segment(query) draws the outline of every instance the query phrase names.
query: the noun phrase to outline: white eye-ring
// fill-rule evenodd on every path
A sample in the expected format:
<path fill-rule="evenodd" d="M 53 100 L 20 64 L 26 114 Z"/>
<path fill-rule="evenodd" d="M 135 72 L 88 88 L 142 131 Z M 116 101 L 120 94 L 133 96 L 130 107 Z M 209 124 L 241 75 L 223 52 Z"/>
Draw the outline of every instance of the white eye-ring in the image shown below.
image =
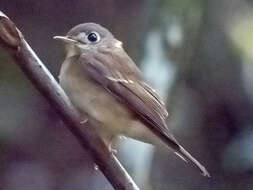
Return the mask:
<path fill-rule="evenodd" d="M 89 42 L 94 43 L 99 42 L 101 39 L 100 35 L 98 35 L 100 34 L 94 31 L 93 31 L 87 34 L 87 38 Z"/>

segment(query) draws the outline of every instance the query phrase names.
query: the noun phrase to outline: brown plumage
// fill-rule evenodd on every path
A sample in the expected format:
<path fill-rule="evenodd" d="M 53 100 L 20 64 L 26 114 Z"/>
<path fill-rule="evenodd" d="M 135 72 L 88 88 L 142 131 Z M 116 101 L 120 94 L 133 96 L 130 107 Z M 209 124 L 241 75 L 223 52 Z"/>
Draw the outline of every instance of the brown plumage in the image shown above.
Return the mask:
<path fill-rule="evenodd" d="M 124 135 L 149 143 L 156 145 L 163 142 L 185 161 L 190 163 L 199 168 L 204 176 L 209 176 L 207 170 L 180 145 L 169 130 L 166 124 L 166 119 L 168 114 L 164 104 L 159 96 L 145 81 L 140 71 L 130 57 L 129 57 L 121 46 L 121 42 L 115 39 L 109 31 L 98 24 L 90 23 L 86 23 L 77 26 L 70 30 L 66 37 L 55 37 L 67 41 L 67 56 L 63 64 L 60 75 L 60 83 L 76 107 L 87 116 L 90 122 L 96 122 L 98 132 L 107 143 L 113 136 L 120 135 Z"/>

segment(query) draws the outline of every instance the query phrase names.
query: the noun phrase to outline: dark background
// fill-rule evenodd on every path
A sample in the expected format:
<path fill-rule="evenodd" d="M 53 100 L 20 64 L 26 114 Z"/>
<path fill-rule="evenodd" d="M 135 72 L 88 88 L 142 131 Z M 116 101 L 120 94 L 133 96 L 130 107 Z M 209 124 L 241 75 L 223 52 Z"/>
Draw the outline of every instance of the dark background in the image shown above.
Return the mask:
<path fill-rule="evenodd" d="M 110 0 L 98 1 L 78 0 L 74 1 L 50 0 L 33 1 L 29 0 L 2 0 L 0 4 L 0 9 L 12 19 L 23 33 L 29 43 L 56 78 L 64 57 L 64 50 L 58 42 L 51 38 L 55 35 L 63 35 L 72 27 L 80 23 L 89 22 L 97 22 L 110 29 L 117 39 L 121 40 L 129 54 L 143 70 L 148 81 L 160 92 L 167 103 L 171 115 L 168 124 L 177 138 L 191 153 L 207 167 L 212 176 L 210 179 L 202 177 L 198 172 L 185 164 L 171 153 L 157 151 L 148 145 L 131 140 L 119 140 L 117 146 L 119 158 L 140 187 L 147 190 L 188 189 L 219 190 L 226 189 L 237 190 L 242 189 L 247 190 L 252 189 L 253 181 L 253 120 L 252 113 L 253 79 L 252 75 L 253 67 L 253 25 L 252 2 L 245 0 L 159 0 L 155 1 L 149 0 Z M 53 110 L 24 76 L 4 49 L 0 48 L 0 190 L 16 190 L 20 189 L 31 190 L 76 190 L 83 189 L 96 190 L 112 188 L 100 171 L 95 169 L 94 165 L 86 152 L 82 150 L 72 135 L 65 127 Z"/>

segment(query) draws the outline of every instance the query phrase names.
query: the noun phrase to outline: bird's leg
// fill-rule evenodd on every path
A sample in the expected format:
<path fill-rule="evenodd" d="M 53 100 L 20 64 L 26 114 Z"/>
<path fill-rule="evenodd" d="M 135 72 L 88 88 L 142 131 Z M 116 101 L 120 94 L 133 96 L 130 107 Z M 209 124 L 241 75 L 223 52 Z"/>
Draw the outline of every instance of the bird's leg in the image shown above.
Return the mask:
<path fill-rule="evenodd" d="M 116 136 L 109 133 L 105 130 L 102 130 L 103 127 L 100 122 L 99 122 L 91 117 L 88 117 L 88 114 L 84 112 L 82 112 L 82 116 L 80 120 L 80 124 L 84 124 L 88 122 L 98 127 L 96 129 L 99 134 L 108 148 L 109 150 L 112 154 L 116 154 L 117 152 L 117 150 L 112 148 L 112 147 L 114 140 L 115 142 Z"/>

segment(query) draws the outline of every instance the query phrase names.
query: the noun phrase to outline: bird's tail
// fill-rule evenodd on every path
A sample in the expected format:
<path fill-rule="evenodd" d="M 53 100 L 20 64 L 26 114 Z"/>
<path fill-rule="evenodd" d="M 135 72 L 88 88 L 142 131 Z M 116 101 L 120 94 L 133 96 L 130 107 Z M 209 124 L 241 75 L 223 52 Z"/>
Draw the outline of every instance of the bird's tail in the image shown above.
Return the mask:
<path fill-rule="evenodd" d="M 173 152 L 188 164 L 189 162 L 199 169 L 201 171 L 202 175 L 206 177 L 210 177 L 210 175 L 206 168 L 193 157 L 190 153 L 185 150 L 182 146 L 178 145 L 179 146 L 177 151 Z"/>
<path fill-rule="evenodd" d="M 129 133 L 126 135 L 134 139 L 147 143 L 155 145 L 157 147 L 163 148 L 168 147 L 174 151 L 174 153 L 187 163 L 195 167 L 199 170 L 200 170 L 203 176 L 210 177 L 210 175 L 204 166 L 201 164 L 177 142 L 173 135 L 171 135 L 162 131 L 152 130 L 154 131 L 149 130 L 148 131 L 144 125 L 143 127 L 138 130 L 134 131 L 134 133 Z M 131 132 L 130 130 L 127 132 Z"/>
<path fill-rule="evenodd" d="M 181 146 L 173 136 L 170 137 L 166 136 L 166 138 L 162 138 L 163 140 L 167 145 L 168 146 L 173 149 L 174 153 L 178 156 L 184 161 L 196 167 L 201 171 L 202 175 L 206 177 L 210 177 L 210 175 L 206 168 L 200 163 L 187 151 Z"/>

